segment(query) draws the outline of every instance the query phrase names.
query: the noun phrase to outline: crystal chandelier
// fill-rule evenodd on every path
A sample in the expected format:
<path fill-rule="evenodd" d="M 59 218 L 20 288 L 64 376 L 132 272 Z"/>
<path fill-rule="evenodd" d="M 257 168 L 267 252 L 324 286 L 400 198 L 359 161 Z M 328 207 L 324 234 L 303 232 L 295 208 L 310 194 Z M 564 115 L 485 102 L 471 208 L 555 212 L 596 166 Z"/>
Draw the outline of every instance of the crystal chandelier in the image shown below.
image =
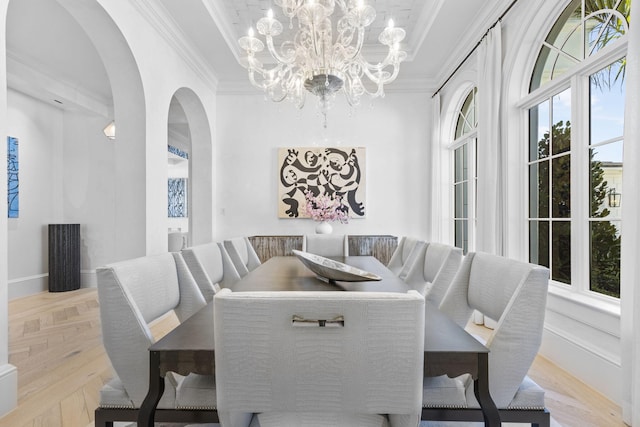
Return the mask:
<path fill-rule="evenodd" d="M 338 92 L 343 92 L 350 106 L 357 105 L 362 95 L 366 93 L 373 97 L 384 96 L 383 86 L 395 80 L 399 71 L 399 65 L 407 57 L 406 52 L 400 50 L 399 44 L 406 37 L 403 28 L 395 28 L 392 19 L 379 36 L 379 42 L 389 48 L 384 60 L 374 65 L 363 58 L 362 49 L 365 37 L 365 28 L 374 21 L 376 13 L 373 7 L 364 4 L 362 0 L 274 0 L 275 4 L 281 7 L 285 16 L 289 18 L 289 28 L 294 29 L 294 19 L 297 23 L 297 31 L 291 40 L 283 41 L 277 50 L 273 39 L 283 33 L 283 25 L 274 17 L 272 9 L 256 23 L 257 32 L 265 37 L 267 48 L 276 63 L 271 69 L 265 67 L 255 55 L 264 50 L 264 43 L 254 35 L 254 29 L 250 29 L 248 35 L 239 39 L 239 45 L 248 54 L 242 63 L 248 70 L 249 79 L 253 85 L 263 90 L 271 101 L 278 102 L 288 99 L 300 108 L 304 107 L 306 90 L 318 97 L 319 108 L 324 117 L 324 124 L 326 128 L 326 115 Z M 334 27 L 332 17 L 337 5 L 342 13 Z"/>

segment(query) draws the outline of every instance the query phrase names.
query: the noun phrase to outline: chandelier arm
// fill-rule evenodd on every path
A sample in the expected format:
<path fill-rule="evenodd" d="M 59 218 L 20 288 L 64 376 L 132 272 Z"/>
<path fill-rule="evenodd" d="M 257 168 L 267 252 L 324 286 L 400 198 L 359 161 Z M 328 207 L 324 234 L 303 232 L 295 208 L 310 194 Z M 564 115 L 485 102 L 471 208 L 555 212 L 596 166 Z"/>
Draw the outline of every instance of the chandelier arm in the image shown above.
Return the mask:
<path fill-rule="evenodd" d="M 266 38 L 267 43 L 267 47 L 271 55 L 279 62 L 284 64 L 289 65 L 293 64 L 295 60 L 295 55 L 288 59 L 280 55 L 275 48 L 272 37 L 268 35 Z"/>
<path fill-rule="evenodd" d="M 360 26 L 358 29 L 358 38 L 356 46 L 356 49 L 354 53 L 348 60 L 352 61 L 356 59 L 361 53 L 364 42 L 364 27 Z M 362 60 L 366 62 L 363 58 Z"/>
<path fill-rule="evenodd" d="M 287 98 L 288 94 L 287 92 L 284 92 L 281 97 L 276 97 L 272 95 L 274 94 L 269 94 L 269 97 L 272 102 L 274 102 L 278 103 L 283 101 Z"/>
<path fill-rule="evenodd" d="M 389 66 L 395 66 L 401 62 L 398 58 L 398 53 L 400 52 L 393 50 L 395 49 L 390 48 L 384 60 L 376 64 L 372 64 L 367 61 L 361 56 L 361 62 L 363 66 L 369 69 L 374 70 L 382 70 Z"/>
<path fill-rule="evenodd" d="M 263 69 L 265 68 L 251 69 L 249 71 L 249 78 L 251 83 L 255 86 L 264 90 L 270 89 L 274 87 L 281 82 L 280 70 L 281 68 L 279 65 L 269 70 Z M 262 82 L 259 83 L 255 78 L 255 71 L 257 71 L 263 78 Z M 267 75 L 277 75 L 277 77 L 273 79 L 267 79 L 265 76 Z"/>
<path fill-rule="evenodd" d="M 378 71 L 378 74 L 382 74 L 383 68 L 373 67 L 370 69 L 366 66 L 363 67 L 363 71 L 366 76 L 374 83 L 379 84 L 385 84 L 390 83 L 395 80 L 399 72 L 399 66 L 392 63 L 393 69 L 388 78 L 380 78 L 382 77 L 371 72 L 371 70 Z"/>
<path fill-rule="evenodd" d="M 383 83 L 374 79 L 369 78 L 370 81 L 375 84 L 377 88 L 375 92 L 373 92 L 367 89 L 367 87 L 363 84 L 361 84 L 362 89 L 363 93 L 367 94 L 373 98 L 384 96 Z"/>

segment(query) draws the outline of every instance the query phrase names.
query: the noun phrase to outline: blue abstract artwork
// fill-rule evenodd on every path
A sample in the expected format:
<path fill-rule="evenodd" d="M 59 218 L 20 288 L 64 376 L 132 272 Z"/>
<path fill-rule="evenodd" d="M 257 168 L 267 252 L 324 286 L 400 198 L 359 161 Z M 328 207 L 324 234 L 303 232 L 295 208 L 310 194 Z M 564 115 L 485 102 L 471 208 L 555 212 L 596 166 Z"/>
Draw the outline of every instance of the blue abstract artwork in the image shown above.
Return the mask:
<path fill-rule="evenodd" d="M 8 218 L 19 218 L 19 161 L 18 150 L 19 146 L 18 139 L 14 137 L 8 137 L 7 141 L 8 149 L 7 157 L 8 161 L 7 173 L 8 191 Z"/>
<path fill-rule="evenodd" d="M 187 178 L 168 178 L 168 218 L 182 218 L 187 217 Z"/>
<path fill-rule="evenodd" d="M 189 158 L 188 153 L 173 146 L 169 145 L 168 146 L 168 150 L 169 152 L 174 154 L 185 159 L 187 159 Z"/>

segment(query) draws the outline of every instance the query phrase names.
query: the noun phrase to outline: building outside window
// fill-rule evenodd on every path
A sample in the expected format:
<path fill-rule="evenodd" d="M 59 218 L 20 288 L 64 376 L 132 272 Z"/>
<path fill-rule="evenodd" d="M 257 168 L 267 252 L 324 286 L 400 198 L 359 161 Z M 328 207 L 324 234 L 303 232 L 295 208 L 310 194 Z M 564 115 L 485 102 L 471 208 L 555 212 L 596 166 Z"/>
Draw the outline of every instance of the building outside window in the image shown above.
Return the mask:
<path fill-rule="evenodd" d="M 468 94 L 457 114 L 455 133 L 455 139 L 450 148 L 453 152 L 454 174 L 453 184 L 454 194 L 454 228 L 455 246 L 461 248 L 465 254 L 474 248 L 476 217 L 475 211 L 476 199 L 476 186 L 477 176 L 476 172 L 477 110 L 476 98 L 477 88 L 474 87 Z"/>
<path fill-rule="evenodd" d="M 621 187 L 625 77 L 626 34 L 629 22 L 630 0 L 606 0 L 602 1 L 574 0 L 565 9 L 553 26 L 542 46 L 532 74 L 529 94 L 523 104 L 528 111 L 529 122 L 528 153 L 529 261 L 550 267 L 552 281 L 575 291 L 620 298 L 620 206 L 624 201 L 624 193 Z"/>

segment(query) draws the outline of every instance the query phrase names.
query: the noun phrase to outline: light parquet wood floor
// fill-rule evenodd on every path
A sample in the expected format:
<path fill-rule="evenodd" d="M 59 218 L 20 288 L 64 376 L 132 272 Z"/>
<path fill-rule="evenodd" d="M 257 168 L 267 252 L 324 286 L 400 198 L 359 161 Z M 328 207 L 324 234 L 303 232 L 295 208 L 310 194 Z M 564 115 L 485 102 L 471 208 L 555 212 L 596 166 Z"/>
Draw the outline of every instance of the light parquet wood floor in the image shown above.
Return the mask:
<path fill-rule="evenodd" d="M 43 293 L 14 300 L 9 303 L 9 362 L 18 368 L 18 408 L 0 419 L 0 427 L 84 427 L 93 426 L 93 415 L 98 403 L 99 390 L 112 375 L 111 366 L 102 345 L 98 303 L 96 289 L 81 289 L 62 293 Z M 542 357 L 537 357 L 529 375 L 547 391 L 546 403 L 554 419 L 564 427 L 605 427 L 624 426 L 621 420 L 620 408 Z M 162 336 L 178 324 L 175 316 L 168 316 L 155 323 L 151 329 L 155 337 Z M 487 333 L 476 326 L 475 333 Z"/>

